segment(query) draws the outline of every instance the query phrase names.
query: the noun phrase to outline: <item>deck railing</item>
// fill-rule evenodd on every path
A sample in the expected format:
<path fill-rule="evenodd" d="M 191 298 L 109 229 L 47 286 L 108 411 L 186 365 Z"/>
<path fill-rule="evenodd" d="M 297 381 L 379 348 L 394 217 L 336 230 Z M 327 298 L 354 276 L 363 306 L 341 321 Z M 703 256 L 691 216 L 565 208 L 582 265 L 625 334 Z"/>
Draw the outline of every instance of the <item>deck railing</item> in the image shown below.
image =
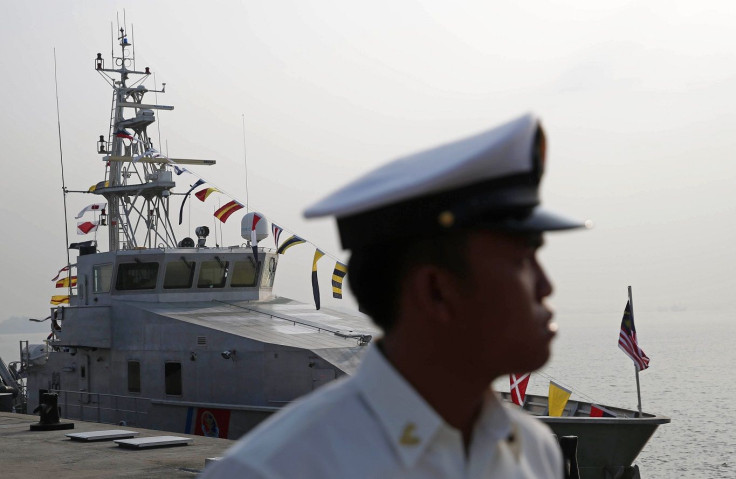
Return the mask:
<path fill-rule="evenodd" d="M 133 426 L 143 425 L 151 407 L 151 399 L 143 397 L 96 393 L 81 391 L 59 390 L 52 389 L 48 392 L 58 393 L 58 405 L 60 409 L 60 415 L 65 418 L 86 421 Z"/>

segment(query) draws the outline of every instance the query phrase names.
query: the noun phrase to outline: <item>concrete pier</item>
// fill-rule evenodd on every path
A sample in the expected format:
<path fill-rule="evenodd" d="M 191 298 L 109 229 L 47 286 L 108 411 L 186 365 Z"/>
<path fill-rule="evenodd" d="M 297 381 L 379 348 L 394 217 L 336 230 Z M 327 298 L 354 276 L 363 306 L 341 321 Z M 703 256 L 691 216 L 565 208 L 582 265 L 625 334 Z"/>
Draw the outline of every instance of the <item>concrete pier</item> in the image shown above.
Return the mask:
<path fill-rule="evenodd" d="M 206 458 L 221 456 L 235 441 L 182 434 L 175 435 L 194 439 L 190 445 L 174 447 L 139 450 L 124 449 L 111 441 L 97 442 L 80 442 L 69 439 L 65 434 L 116 429 L 123 429 L 138 432 L 138 437 L 166 436 L 173 433 L 106 424 L 78 421 L 74 421 L 74 429 L 54 431 L 30 431 L 30 425 L 39 421 L 38 416 L 24 415 L 0 412 L 0 476 L 4 479 L 24 479 L 30 477 L 91 478 L 194 478 L 204 467 Z"/>

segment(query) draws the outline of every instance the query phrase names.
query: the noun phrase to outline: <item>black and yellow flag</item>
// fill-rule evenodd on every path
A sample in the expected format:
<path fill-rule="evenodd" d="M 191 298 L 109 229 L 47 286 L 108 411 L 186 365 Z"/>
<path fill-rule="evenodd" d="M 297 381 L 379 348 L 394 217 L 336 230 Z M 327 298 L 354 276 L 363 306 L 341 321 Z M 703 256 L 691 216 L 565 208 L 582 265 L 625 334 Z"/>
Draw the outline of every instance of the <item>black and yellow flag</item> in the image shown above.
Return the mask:
<path fill-rule="evenodd" d="M 336 262 L 335 268 L 334 268 L 332 276 L 332 284 L 333 298 L 342 299 L 342 284 L 345 277 L 347 273 L 347 267 L 344 263 Z"/>
<path fill-rule="evenodd" d="M 318 249 L 316 249 L 313 261 L 312 274 L 312 285 L 315 304 L 317 310 L 321 309 L 320 308 L 320 298 L 318 281 L 317 274 L 317 263 L 322 256 L 324 256 L 324 253 Z"/>
<path fill-rule="evenodd" d="M 294 235 L 284 241 L 284 243 L 277 249 L 277 254 L 284 254 L 287 249 L 294 245 L 301 244 L 305 242 L 305 240 L 295 235 Z"/>

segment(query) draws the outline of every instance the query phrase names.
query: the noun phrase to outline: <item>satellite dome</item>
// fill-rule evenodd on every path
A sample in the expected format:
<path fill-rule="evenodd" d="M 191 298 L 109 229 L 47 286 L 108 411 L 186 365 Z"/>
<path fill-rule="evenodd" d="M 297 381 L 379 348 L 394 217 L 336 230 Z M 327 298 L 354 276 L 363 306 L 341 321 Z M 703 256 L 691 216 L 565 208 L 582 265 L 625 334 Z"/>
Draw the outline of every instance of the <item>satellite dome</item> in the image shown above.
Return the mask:
<path fill-rule="evenodd" d="M 269 236 L 269 227 L 268 222 L 263 214 L 256 212 L 250 212 L 244 216 L 241 222 L 241 237 L 247 240 L 251 240 L 251 233 L 253 229 L 254 220 L 255 221 L 256 241 L 260 242 L 261 241 Z"/>

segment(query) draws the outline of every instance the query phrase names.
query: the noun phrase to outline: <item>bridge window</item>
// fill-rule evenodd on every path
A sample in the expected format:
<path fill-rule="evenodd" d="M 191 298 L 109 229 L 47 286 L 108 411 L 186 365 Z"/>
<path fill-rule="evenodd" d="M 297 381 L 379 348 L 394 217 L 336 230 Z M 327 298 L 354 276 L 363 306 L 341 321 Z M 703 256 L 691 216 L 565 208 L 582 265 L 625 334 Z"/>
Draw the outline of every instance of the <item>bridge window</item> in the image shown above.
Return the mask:
<path fill-rule="evenodd" d="M 175 395 L 182 396 L 182 384 L 181 363 L 177 362 L 165 362 L 165 391 L 166 395 Z"/>
<path fill-rule="evenodd" d="M 184 289 L 192 287 L 195 268 L 195 262 L 191 261 L 186 261 L 183 256 L 180 260 L 168 263 L 166 265 L 164 281 L 164 289 Z"/>
<path fill-rule="evenodd" d="M 112 275 L 112 264 L 103 264 L 101 265 L 94 265 L 92 269 L 92 273 L 93 293 L 106 293 L 110 291 Z"/>
<path fill-rule="evenodd" d="M 236 261 L 234 264 L 231 282 L 231 287 L 244 287 L 255 286 L 256 282 L 256 273 L 257 275 L 256 264 L 250 257 L 248 261 Z"/>
<path fill-rule="evenodd" d="M 143 290 L 155 288 L 159 265 L 157 262 L 123 263 L 118 265 L 116 284 L 116 290 Z"/>
<path fill-rule="evenodd" d="M 141 393 L 141 384 L 140 365 L 140 361 L 128 361 L 128 391 L 130 392 Z"/>
<path fill-rule="evenodd" d="M 199 288 L 220 288 L 224 287 L 227 279 L 228 267 L 229 263 L 217 260 L 213 261 L 203 261 L 201 264 L 197 286 Z"/>

